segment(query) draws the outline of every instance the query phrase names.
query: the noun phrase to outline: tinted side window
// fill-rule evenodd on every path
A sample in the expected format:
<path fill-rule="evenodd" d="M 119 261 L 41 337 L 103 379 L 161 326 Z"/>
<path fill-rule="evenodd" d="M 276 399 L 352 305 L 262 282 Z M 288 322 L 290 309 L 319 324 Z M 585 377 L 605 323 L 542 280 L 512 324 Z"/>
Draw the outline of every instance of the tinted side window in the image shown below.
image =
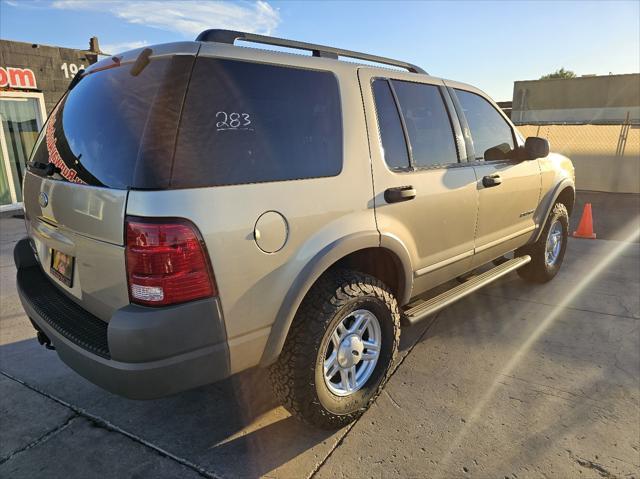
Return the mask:
<path fill-rule="evenodd" d="M 487 100 L 476 94 L 456 89 L 456 93 L 471 131 L 475 153 L 476 160 L 499 160 L 507 158 L 514 147 L 512 131 L 509 125 L 505 120 Z"/>
<path fill-rule="evenodd" d="M 288 180 L 338 175 L 342 167 L 342 124 L 339 91 L 336 77 L 331 73 L 231 60 L 197 57 L 186 100 L 176 150 L 171 186 L 178 187 L 212 186 Z"/>
<path fill-rule="evenodd" d="M 409 159 L 407 147 L 398 110 L 387 80 L 375 80 L 373 83 L 373 90 L 382 145 L 384 159 L 390 169 L 405 169 L 409 167 Z"/>
<path fill-rule="evenodd" d="M 458 160 L 454 134 L 446 108 L 439 90 L 437 86 L 401 81 L 391 80 L 396 93 L 407 129 L 414 163 L 416 167 L 426 167 L 451 163 L 456 163 Z"/>

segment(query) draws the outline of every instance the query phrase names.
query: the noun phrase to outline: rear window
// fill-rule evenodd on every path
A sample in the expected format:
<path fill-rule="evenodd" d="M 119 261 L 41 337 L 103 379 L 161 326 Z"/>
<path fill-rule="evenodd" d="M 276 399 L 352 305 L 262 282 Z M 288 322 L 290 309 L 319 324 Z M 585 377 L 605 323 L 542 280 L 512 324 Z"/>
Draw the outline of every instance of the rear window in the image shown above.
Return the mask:
<path fill-rule="evenodd" d="M 60 169 L 58 178 L 78 183 L 124 189 L 131 187 L 142 188 L 160 188 L 168 186 L 180 112 L 188 79 L 195 56 L 173 56 L 153 59 L 139 74 L 133 76 L 131 64 L 118 65 L 87 75 L 66 95 L 52 112 L 32 156 L 31 170 L 38 171 L 33 166 L 34 162 L 45 164 L 51 161 Z"/>
<path fill-rule="evenodd" d="M 183 187 L 223 185 L 300 179 L 339 175 L 342 165 L 342 125 L 338 84 L 334 75 L 328 72 L 237 61 L 200 57 L 196 61 L 185 104 L 172 177 L 172 187 Z"/>
<path fill-rule="evenodd" d="M 52 162 L 60 169 L 54 178 L 97 186 L 144 189 L 185 188 L 334 176 L 340 173 L 342 165 L 342 124 L 338 84 L 333 73 L 237 61 L 178 55 L 155 58 L 140 72 L 133 76 L 131 64 L 118 65 L 87 75 L 66 95 L 52 113 L 35 148 L 30 168 L 37 173 L 35 166 Z"/>

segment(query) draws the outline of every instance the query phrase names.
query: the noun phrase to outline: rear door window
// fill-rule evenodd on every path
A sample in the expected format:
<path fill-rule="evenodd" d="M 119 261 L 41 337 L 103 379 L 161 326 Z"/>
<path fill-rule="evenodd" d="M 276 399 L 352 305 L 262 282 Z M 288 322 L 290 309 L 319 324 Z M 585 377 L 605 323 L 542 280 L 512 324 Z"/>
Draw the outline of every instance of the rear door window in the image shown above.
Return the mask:
<path fill-rule="evenodd" d="M 410 165 L 409 156 L 399 113 L 387 79 L 378 79 L 373 81 L 373 91 L 380 134 L 380 139 L 383 151 L 384 159 L 390 169 L 395 170 L 407 169 Z"/>
<path fill-rule="evenodd" d="M 430 167 L 458 162 L 457 150 L 455 144 L 455 138 L 450 119 L 438 86 L 404 81 L 392 80 L 392 84 L 397 96 L 410 141 L 412 156 L 415 167 L 420 168 Z"/>
<path fill-rule="evenodd" d="M 514 147 L 514 141 L 512 129 L 508 123 L 498 112 L 491 103 L 481 96 L 464 90 L 454 89 L 467 121 L 472 137 L 476 160 L 503 160 L 509 158 Z"/>
<path fill-rule="evenodd" d="M 172 175 L 172 188 L 240 184 L 334 176 L 340 173 L 342 166 L 342 120 L 338 84 L 334 73 L 232 60 L 199 57 L 196 61 L 184 106 Z"/>

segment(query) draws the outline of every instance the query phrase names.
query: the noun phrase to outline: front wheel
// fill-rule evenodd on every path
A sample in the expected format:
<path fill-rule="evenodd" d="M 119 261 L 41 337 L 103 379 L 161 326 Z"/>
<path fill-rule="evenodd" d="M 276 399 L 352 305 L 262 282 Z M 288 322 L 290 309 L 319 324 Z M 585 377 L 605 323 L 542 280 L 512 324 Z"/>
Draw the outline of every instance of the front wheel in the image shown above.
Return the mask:
<path fill-rule="evenodd" d="M 537 242 L 523 247 L 516 251 L 517 257 L 527 254 L 531 256 L 531 262 L 516 271 L 524 279 L 531 282 L 544 283 L 553 279 L 558 272 L 562 264 L 566 250 L 568 237 L 569 223 L 568 213 L 564 204 L 556 203 L 547 220 L 544 228 Z"/>
<path fill-rule="evenodd" d="M 378 395 L 387 379 L 398 348 L 400 331 L 400 317 L 396 300 L 390 291 L 381 281 L 367 274 L 348 270 L 337 270 L 326 273 L 312 288 L 303 301 L 296 315 L 282 352 L 270 372 L 275 393 L 290 412 L 312 425 L 324 428 L 339 428 L 358 418 L 369 406 Z"/>

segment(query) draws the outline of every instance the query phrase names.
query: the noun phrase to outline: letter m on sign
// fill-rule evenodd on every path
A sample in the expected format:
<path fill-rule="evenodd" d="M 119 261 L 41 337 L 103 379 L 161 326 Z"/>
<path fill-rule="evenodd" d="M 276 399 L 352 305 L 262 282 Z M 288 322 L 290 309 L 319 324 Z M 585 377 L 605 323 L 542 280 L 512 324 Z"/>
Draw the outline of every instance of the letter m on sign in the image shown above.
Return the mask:
<path fill-rule="evenodd" d="M 6 70 L 9 85 L 14 88 L 27 89 L 37 89 L 36 79 L 34 74 L 31 69 L 16 68 L 12 67 L 7 67 Z"/>

